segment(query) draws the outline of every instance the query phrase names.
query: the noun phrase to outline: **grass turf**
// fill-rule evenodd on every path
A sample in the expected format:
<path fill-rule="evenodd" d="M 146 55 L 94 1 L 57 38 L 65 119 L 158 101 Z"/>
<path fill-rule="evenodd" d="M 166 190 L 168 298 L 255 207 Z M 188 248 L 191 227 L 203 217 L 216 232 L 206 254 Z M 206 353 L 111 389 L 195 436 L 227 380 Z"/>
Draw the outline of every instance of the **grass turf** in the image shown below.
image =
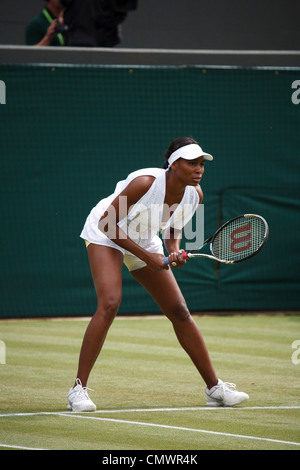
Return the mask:
<path fill-rule="evenodd" d="M 26 448 L 128 450 L 275 449 L 300 450 L 300 420 L 300 364 L 292 363 L 292 343 L 300 338 L 300 316 L 258 316 L 254 314 L 239 316 L 220 316 L 194 317 L 205 339 L 218 376 L 223 380 L 237 383 L 237 388 L 250 394 L 250 401 L 236 408 L 210 409 L 205 408 L 204 384 L 190 360 L 178 344 L 169 321 L 163 317 L 118 317 L 112 325 L 102 352 L 92 372 L 88 386 L 96 391 L 89 394 L 97 406 L 99 412 L 79 415 L 65 412 L 67 391 L 73 383 L 82 338 L 89 319 L 61 319 L 0 321 L 0 338 L 6 345 L 6 364 L 1 364 L 0 448 L 12 448 L 18 446 Z M 38 413 L 27 416 L 22 413 Z"/>

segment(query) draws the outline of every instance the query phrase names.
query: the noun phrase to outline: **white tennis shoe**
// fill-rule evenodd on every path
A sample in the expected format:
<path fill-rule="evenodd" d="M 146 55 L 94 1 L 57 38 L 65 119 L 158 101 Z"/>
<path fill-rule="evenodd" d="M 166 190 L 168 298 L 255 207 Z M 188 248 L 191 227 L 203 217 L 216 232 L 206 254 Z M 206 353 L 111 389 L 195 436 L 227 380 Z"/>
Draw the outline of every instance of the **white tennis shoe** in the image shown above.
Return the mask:
<path fill-rule="evenodd" d="M 96 410 L 96 406 L 91 400 L 88 395 L 87 390 L 92 390 L 82 386 L 81 380 L 77 378 L 75 387 L 70 389 L 68 395 L 68 404 L 67 409 L 76 412 L 87 412 Z"/>
<path fill-rule="evenodd" d="M 205 388 L 206 396 L 206 406 L 212 406 L 216 407 L 225 406 L 234 406 L 239 404 L 249 399 L 249 397 L 246 393 L 237 391 L 236 389 L 236 385 L 232 383 L 223 382 L 218 378 L 218 384 L 210 389 Z"/>

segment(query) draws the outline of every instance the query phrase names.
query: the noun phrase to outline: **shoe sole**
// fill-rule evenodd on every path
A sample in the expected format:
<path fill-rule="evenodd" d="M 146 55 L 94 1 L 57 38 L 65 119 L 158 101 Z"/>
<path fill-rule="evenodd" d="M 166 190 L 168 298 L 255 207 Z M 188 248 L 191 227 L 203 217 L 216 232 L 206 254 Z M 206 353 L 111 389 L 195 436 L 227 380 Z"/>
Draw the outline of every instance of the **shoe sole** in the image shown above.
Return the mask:
<path fill-rule="evenodd" d="M 210 402 L 205 404 L 207 405 L 205 406 L 212 407 L 221 407 L 226 406 L 221 402 Z"/>
<path fill-rule="evenodd" d="M 76 406 L 72 407 L 70 403 L 69 403 L 67 407 L 67 410 L 74 412 L 87 412 L 96 411 L 96 407 L 95 405 L 93 406 L 91 405 L 86 407 L 80 408 L 79 407 L 77 408 Z"/>
<path fill-rule="evenodd" d="M 245 401 L 249 400 L 249 397 L 244 397 L 240 399 L 235 401 L 235 402 L 229 404 L 225 403 L 222 401 L 214 401 L 208 402 L 207 401 L 206 406 L 217 407 L 230 407 L 238 405 Z"/>

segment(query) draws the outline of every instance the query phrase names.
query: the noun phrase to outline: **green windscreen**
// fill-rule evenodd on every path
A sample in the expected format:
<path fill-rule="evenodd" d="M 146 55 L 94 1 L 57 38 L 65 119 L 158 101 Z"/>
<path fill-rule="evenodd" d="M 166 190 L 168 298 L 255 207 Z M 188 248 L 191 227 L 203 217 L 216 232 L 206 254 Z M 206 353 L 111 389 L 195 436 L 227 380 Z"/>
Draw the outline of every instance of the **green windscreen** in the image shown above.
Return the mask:
<path fill-rule="evenodd" d="M 198 140 L 203 149 L 214 156 L 213 162 L 207 162 L 201 186 L 204 192 L 204 234 L 206 238 L 228 219 L 244 213 L 258 213 L 269 222 L 270 233 L 268 243 L 258 255 L 244 263 L 228 266 L 204 259 L 188 261 L 185 267 L 176 271 L 176 276 L 191 311 L 256 310 L 299 310 L 300 226 L 299 170 L 300 152 L 300 106 L 297 91 L 300 69 L 273 69 L 182 66 L 110 66 L 0 65 L 0 79 L 6 84 L 6 104 L 0 104 L 1 199 L 1 317 L 82 316 L 94 314 L 96 300 L 84 243 L 79 236 L 88 213 L 100 199 L 112 193 L 117 182 L 125 178 L 131 171 L 148 167 L 162 167 L 164 151 L 173 139 L 182 136 L 191 136 Z M 160 311 L 152 299 L 132 278 L 125 267 L 123 273 L 123 296 L 119 314 L 134 314 Z"/>

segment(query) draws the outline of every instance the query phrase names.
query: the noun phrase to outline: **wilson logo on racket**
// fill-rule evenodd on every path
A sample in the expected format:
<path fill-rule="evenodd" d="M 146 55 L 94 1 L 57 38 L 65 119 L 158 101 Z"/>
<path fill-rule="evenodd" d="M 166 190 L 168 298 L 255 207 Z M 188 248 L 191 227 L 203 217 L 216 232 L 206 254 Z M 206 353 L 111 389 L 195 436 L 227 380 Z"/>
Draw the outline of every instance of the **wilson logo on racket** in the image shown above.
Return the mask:
<path fill-rule="evenodd" d="M 189 251 L 185 251 L 180 254 L 183 259 L 196 258 L 208 258 L 226 264 L 235 264 L 246 260 L 257 254 L 263 247 L 266 243 L 268 238 L 269 232 L 268 224 L 262 216 L 255 214 L 243 214 L 232 219 L 225 223 L 210 237 L 198 248 Z M 198 253 L 199 251 L 209 245 L 211 254 Z M 164 262 L 169 264 L 169 258 L 165 256 Z"/>
<path fill-rule="evenodd" d="M 231 232 L 230 237 L 232 241 L 230 246 L 231 250 L 235 253 L 238 253 L 247 250 L 251 247 L 251 224 L 249 220 L 248 224 L 242 226 L 237 228 Z M 247 231 L 248 233 L 244 235 L 242 234 Z"/>

